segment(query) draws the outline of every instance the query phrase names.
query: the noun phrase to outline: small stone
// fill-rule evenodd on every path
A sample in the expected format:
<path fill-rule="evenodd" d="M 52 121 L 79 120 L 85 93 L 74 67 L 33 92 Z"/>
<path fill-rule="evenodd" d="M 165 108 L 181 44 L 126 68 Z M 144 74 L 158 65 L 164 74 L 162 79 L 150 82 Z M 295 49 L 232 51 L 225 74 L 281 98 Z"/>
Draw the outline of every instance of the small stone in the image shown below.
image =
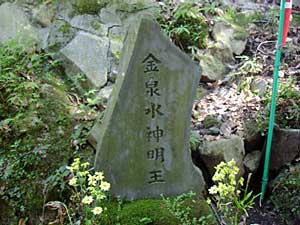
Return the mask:
<path fill-rule="evenodd" d="M 110 96 L 113 89 L 113 86 L 108 86 L 103 88 L 102 88 L 98 94 L 97 97 L 98 98 L 102 101 L 100 102 L 107 103 L 108 100 Z"/>
<path fill-rule="evenodd" d="M 251 84 L 251 90 L 252 92 L 256 92 L 259 96 L 263 96 L 266 92 L 268 87 L 269 82 L 264 78 L 262 77 L 258 77 L 254 79 Z"/>
<path fill-rule="evenodd" d="M 211 81 L 222 80 L 228 71 L 229 71 L 227 66 L 221 62 L 218 58 L 208 54 L 206 55 L 205 55 L 201 58 L 200 65 L 202 69 L 202 76 L 201 80 L 208 82 Z"/>
<path fill-rule="evenodd" d="M 252 152 L 247 154 L 244 159 L 244 163 L 245 167 L 249 172 L 254 173 L 256 172 L 259 166 L 260 161 L 261 159 L 261 155 L 262 155 L 260 151 L 254 151 Z"/>
<path fill-rule="evenodd" d="M 241 177 L 244 173 L 244 169 L 243 160 L 245 153 L 243 139 L 238 136 L 233 135 L 231 138 L 227 139 L 223 139 L 212 141 L 205 141 L 201 147 L 200 145 L 199 151 L 202 159 L 208 169 L 209 173 L 212 177 L 215 172 L 215 168 L 214 167 L 220 163 L 222 161 L 228 162 L 234 159 L 236 163 L 240 170 L 239 175 Z"/>
<path fill-rule="evenodd" d="M 41 3 L 37 8 L 33 9 L 33 19 L 42 26 L 45 27 L 46 27 L 50 26 L 54 18 L 55 14 L 52 4 Z"/>

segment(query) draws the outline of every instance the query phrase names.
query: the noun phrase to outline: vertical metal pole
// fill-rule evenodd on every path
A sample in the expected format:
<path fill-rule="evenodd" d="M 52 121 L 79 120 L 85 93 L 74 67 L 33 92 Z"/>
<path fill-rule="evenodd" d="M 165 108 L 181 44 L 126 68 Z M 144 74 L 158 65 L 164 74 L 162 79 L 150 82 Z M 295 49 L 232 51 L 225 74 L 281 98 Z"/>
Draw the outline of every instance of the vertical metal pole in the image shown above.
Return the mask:
<path fill-rule="evenodd" d="M 271 104 L 270 116 L 268 132 L 266 151 L 265 156 L 264 169 L 263 173 L 261 191 L 260 202 L 262 202 L 264 198 L 265 193 L 268 181 L 269 163 L 273 133 L 276 104 L 277 93 L 278 85 L 278 76 L 280 65 L 281 54 L 281 50 L 283 31 L 285 6 L 286 0 L 281 0 L 279 28 L 278 36 L 276 48 L 276 55 L 274 68 L 273 81 L 272 97 Z"/>

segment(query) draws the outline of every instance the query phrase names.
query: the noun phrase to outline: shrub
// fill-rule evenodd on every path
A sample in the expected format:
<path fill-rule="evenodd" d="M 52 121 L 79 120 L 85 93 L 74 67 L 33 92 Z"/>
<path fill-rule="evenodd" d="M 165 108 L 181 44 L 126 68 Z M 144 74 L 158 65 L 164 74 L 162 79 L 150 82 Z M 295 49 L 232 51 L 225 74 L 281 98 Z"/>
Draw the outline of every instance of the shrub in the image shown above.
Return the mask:
<path fill-rule="evenodd" d="M 300 220 L 300 165 L 299 163 L 295 165 L 291 165 L 288 167 L 283 169 L 278 176 L 272 183 L 273 190 L 271 195 L 270 200 L 274 205 L 276 210 L 284 220 L 288 223 L 295 219 Z"/>

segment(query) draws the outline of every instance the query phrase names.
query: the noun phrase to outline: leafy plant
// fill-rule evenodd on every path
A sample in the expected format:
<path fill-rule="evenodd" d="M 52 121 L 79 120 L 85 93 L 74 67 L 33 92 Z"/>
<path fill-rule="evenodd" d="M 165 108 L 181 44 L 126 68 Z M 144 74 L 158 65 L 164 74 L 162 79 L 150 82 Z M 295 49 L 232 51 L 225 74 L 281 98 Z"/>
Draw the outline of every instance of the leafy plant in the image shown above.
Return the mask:
<path fill-rule="evenodd" d="M 276 108 L 275 120 L 276 124 L 283 128 L 292 128 L 296 129 L 300 128 L 299 122 L 300 120 L 300 111 L 299 107 L 300 101 L 299 88 L 296 84 L 294 79 L 287 79 L 289 80 L 279 82 L 278 85 L 277 101 Z M 258 123 L 262 123 L 263 121 L 268 120 L 272 94 L 272 92 L 268 91 L 263 98 L 262 102 L 266 109 L 265 111 L 259 113 L 257 120 Z"/>
<path fill-rule="evenodd" d="M 259 75 L 262 71 L 263 67 L 262 62 L 261 64 L 260 59 L 256 58 L 251 58 L 247 56 L 238 56 L 235 58 L 242 60 L 243 60 L 242 64 L 234 74 L 237 76 L 247 76 L 251 75 L 251 76 L 255 75 Z"/>
<path fill-rule="evenodd" d="M 65 150 L 70 148 L 70 139 L 67 134 L 71 135 L 72 127 L 69 111 L 68 101 L 62 96 L 64 86 L 58 77 L 59 61 L 53 59 L 52 54 L 41 52 L 29 52 L 22 46 L 15 42 L 8 43 L 0 45 L 0 155 L 1 160 L 0 167 L 1 198 L 10 200 L 10 203 L 18 216 L 26 218 L 31 213 L 31 218 L 38 217 L 36 209 L 42 206 L 44 197 L 43 188 L 43 180 L 47 178 L 48 174 L 53 172 L 62 162 L 57 161 L 57 156 L 67 160 L 68 151 Z M 67 138 L 61 138 L 61 133 L 65 134 Z"/>
<path fill-rule="evenodd" d="M 205 18 L 201 13 L 201 8 L 195 4 L 191 3 L 183 3 L 178 6 L 173 3 L 163 5 L 160 15 L 161 15 L 158 20 L 162 27 L 170 38 L 174 41 L 173 42 L 183 50 L 190 52 L 196 48 L 202 49 L 207 46 L 208 30 L 208 26 L 205 20 Z"/>
<path fill-rule="evenodd" d="M 76 158 L 70 167 L 66 168 L 72 173 L 73 177 L 68 181 L 69 185 L 73 187 L 73 193 L 70 198 L 71 202 L 70 207 L 71 216 L 78 221 L 76 224 L 81 223 L 79 224 L 91 225 L 97 223 L 99 215 L 104 212 L 105 208 L 101 207 L 101 202 L 107 197 L 106 194 L 110 188 L 110 184 L 104 180 L 104 175 L 102 172 L 98 172 L 92 173 L 88 168 L 89 162 L 81 163 L 79 158 Z M 76 218 L 76 215 L 79 215 L 79 218 Z"/>
<path fill-rule="evenodd" d="M 235 160 L 230 160 L 232 161 L 226 163 L 222 162 L 215 167 L 216 171 L 212 179 L 216 183 L 209 189 L 209 193 L 215 197 L 217 208 L 221 213 L 226 223 L 231 224 L 238 225 L 238 224 L 242 217 L 244 215 L 248 216 L 247 210 L 254 205 L 254 200 L 259 195 L 253 196 L 253 192 L 248 190 L 248 186 L 250 179 L 251 175 L 249 175 L 246 185 L 245 189 L 242 194 L 241 188 L 244 184 L 244 180 L 242 177 L 237 180 L 237 176 L 239 169 L 236 165 Z M 212 202 L 209 198 L 208 203 Z"/>
<path fill-rule="evenodd" d="M 166 198 L 162 197 L 167 207 L 181 223 L 183 225 L 203 225 L 210 224 L 210 220 L 212 216 L 213 215 L 202 216 L 199 218 L 192 217 L 191 214 L 192 209 L 186 205 L 186 201 L 189 200 L 193 201 L 193 197 L 195 197 L 195 193 L 191 192 L 190 192 L 178 196 L 174 198 Z"/>
<path fill-rule="evenodd" d="M 276 210 L 280 215 L 288 224 L 294 219 L 300 220 L 300 163 L 294 165 L 290 165 L 282 170 L 278 176 L 272 183 L 273 190 L 271 195 L 270 200 L 274 205 Z"/>

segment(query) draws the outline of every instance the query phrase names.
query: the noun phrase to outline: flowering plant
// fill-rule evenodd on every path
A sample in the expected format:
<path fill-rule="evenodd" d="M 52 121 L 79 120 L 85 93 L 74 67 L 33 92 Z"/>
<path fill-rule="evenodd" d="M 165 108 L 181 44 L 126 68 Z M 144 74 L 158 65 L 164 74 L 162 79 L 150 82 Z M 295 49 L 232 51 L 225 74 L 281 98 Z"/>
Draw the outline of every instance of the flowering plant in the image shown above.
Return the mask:
<path fill-rule="evenodd" d="M 101 203 L 106 197 L 107 192 L 110 188 L 110 183 L 104 180 L 104 176 L 103 172 L 97 172 L 91 173 L 92 169 L 88 170 L 89 164 L 88 162 L 82 163 L 80 162 L 80 158 L 76 158 L 72 164 L 67 169 L 72 173 L 73 177 L 68 182 L 71 187 L 72 185 L 73 193 L 70 199 L 72 203 L 71 210 L 74 214 L 79 213 L 80 217 L 79 219 L 85 222 L 82 224 L 88 225 L 97 224 L 97 219 L 99 215 L 103 213 L 106 208 L 101 207 Z"/>
<path fill-rule="evenodd" d="M 242 216 L 244 215 L 248 216 L 247 210 L 253 206 L 255 198 L 259 195 L 252 196 L 252 191 L 248 192 L 248 185 L 250 180 L 251 174 L 248 177 L 245 188 L 242 195 L 241 188 L 244 184 L 244 180 L 243 177 L 237 179 L 237 174 L 239 173 L 239 169 L 236 165 L 236 161 L 232 160 L 226 163 L 222 162 L 215 167 L 216 171 L 212 179 L 216 183 L 208 190 L 210 194 L 214 196 L 215 198 L 218 210 L 222 213 L 227 224 L 232 224 L 237 225 Z M 208 199 L 208 203 L 212 203 L 210 199 Z"/>

